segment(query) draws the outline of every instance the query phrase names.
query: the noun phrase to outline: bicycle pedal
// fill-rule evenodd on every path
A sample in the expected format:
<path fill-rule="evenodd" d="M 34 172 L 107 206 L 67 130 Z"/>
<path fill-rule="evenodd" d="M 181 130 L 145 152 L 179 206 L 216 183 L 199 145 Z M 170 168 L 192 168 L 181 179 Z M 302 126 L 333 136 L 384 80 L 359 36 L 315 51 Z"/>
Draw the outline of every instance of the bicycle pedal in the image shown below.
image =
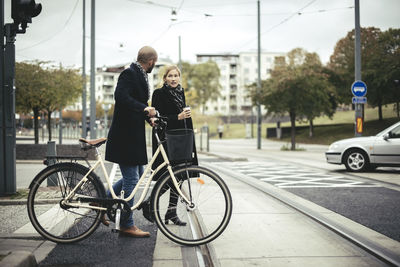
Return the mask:
<path fill-rule="evenodd" d="M 121 230 L 115 229 L 111 229 L 111 232 L 113 233 L 117 233 Z"/>

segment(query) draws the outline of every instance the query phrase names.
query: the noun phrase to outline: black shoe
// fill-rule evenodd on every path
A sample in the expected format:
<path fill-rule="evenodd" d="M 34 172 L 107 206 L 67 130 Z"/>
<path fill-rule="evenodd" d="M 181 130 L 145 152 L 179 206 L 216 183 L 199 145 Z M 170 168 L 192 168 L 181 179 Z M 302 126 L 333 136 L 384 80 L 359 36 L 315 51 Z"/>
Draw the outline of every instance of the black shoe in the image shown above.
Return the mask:
<path fill-rule="evenodd" d="M 177 215 L 176 210 L 176 208 L 169 208 L 165 216 L 165 224 L 167 224 L 169 223 L 169 219 L 173 224 L 180 226 L 186 226 L 187 223 L 180 220 Z"/>
<path fill-rule="evenodd" d="M 144 209 L 143 210 L 143 216 L 149 221 L 153 223 L 154 221 L 154 217 L 150 206 L 150 202 L 149 200 L 145 200 L 139 205 L 138 210 Z"/>

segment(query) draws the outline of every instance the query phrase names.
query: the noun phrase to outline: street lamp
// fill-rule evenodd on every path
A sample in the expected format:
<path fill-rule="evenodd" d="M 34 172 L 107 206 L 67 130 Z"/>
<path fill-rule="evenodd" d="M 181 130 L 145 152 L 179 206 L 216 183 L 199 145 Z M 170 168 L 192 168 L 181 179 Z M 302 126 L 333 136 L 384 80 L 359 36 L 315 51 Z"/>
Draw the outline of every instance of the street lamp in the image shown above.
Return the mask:
<path fill-rule="evenodd" d="M 173 9 L 171 13 L 171 21 L 176 21 L 177 19 L 177 14 L 176 10 Z"/>

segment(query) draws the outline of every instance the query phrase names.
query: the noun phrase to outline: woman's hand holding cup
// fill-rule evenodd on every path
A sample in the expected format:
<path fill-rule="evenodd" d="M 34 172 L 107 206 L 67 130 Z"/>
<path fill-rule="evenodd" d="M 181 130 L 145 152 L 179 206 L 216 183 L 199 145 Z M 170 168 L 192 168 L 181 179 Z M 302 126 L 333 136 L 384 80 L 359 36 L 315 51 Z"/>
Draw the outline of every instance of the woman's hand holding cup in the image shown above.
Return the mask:
<path fill-rule="evenodd" d="M 178 119 L 180 120 L 187 119 L 185 118 L 190 118 L 191 116 L 191 112 L 190 107 L 184 107 L 182 112 L 180 114 L 179 112 Z"/>

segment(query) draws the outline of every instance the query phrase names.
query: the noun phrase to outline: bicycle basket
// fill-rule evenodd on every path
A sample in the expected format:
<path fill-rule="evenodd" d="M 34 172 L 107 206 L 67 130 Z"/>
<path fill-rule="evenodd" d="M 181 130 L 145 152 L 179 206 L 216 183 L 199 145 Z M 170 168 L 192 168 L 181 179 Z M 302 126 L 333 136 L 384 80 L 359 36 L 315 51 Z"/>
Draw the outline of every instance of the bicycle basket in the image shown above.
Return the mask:
<path fill-rule="evenodd" d="M 174 130 L 170 130 L 166 131 L 166 140 L 169 160 L 173 161 L 192 161 L 193 143 L 194 137 L 193 130 L 189 129 L 176 129 Z"/>

